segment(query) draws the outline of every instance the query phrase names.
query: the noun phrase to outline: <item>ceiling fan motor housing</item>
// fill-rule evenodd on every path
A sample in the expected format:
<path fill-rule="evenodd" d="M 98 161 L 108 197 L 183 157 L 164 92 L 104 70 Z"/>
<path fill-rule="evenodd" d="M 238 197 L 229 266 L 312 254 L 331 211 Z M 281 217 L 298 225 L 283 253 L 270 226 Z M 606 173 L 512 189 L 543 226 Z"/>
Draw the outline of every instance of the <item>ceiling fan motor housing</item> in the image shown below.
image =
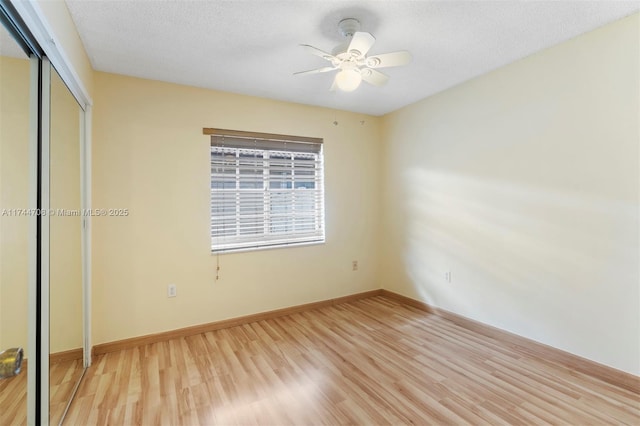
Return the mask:
<path fill-rule="evenodd" d="M 332 51 L 333 56 L 339 57 L 340 59 L 345 60 L 351 55 L 343 55 L 346 53 L 349 46 L 352 38 L 355 33 L 360 30 L 360 23 L 357 19 L 351 18 L 347 18 L 339 21 L 338 27 L 339 33 L 347 39 L 344 42 L 335 47 Z"/>
<path fill-rule="evenodd" d="M 348 38 L 353 36 L 354 33 L 360 30 L 360 23 L 357 19 L 351 18 L 347 18 L 340 21 L 338 25 L 339 31 L 343 36 Z"/>

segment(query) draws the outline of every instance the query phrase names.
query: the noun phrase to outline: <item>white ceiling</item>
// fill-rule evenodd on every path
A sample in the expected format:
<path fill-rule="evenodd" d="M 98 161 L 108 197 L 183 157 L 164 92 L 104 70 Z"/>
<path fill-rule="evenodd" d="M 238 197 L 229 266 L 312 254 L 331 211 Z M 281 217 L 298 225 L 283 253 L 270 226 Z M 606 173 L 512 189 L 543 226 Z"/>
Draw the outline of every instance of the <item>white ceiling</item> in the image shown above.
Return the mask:
<path fill-rule="evenodd" d="M 163 1 L 65 0 L 93 65 L 97 70 L 275 99 L 379 115 L 387 113 L 514 61 L 640 10 L 640 1 L 408 1 L 404 0 L 368 1 L 239 0 L 231 1 Z M 413 56 L 412 63 L 404 67 L 383 69 L 391 78 L 386 86 L 378 88 L 364 84 L 353 93 L 328 92 L 334 73 L 294 76 L 294 72 L 325 66 L 325 61 L 304 51 L 298 44 L 304 43 L 329 51 L 343 40 L 337 29 L 338 21 L 348 17 L 358 18 L 364 31 L 372 33 L 377 39 L 369 55 L 409 49 Z"/>

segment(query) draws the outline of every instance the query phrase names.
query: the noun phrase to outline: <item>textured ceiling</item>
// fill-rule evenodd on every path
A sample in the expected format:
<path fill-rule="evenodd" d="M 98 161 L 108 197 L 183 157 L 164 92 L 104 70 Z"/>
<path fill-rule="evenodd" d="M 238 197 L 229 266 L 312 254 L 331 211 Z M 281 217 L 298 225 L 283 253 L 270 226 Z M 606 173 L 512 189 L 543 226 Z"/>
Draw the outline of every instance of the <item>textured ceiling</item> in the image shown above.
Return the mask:
<path fill-rule="evenodd" d="M 94 68 L 103 71 L 269 98 L 379 115 L 387 113 L 531 54 L 628 15 L 640 9 L 640 2 L 596 1 L 327 1 L 236 0 L 232 1 L 160 1 L 66 0 L 67 4 Z M 377 88 L 363 83 L 356 92 L 328 92 L 334 73 L 294 76 L 294 72 L 325 66 L 326 61 L 307 52 L 298 45 L 304 43 L 329 51 L 343 40 L 337 29 L 338 21 L 348 17 L 358 18 L 364 31 L 372 33 L 377 39 L 369 55 L 409 49 L 414 59 L 407 67 L 381 69 L 392 78 L 385 87 Z"/>

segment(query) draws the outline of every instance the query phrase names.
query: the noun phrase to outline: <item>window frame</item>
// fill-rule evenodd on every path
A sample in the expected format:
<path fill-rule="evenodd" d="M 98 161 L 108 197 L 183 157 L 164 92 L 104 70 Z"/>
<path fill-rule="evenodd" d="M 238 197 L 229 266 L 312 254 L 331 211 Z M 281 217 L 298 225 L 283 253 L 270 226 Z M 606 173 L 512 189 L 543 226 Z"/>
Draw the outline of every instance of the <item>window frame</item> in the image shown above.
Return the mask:
<path fill-rule="evenodd" d="M 323 139 L 316 138 L 205 128 L 202 133 L 211 136 L 210 151 L 210 238 L 212 254 L 270 249 L 322 244 L 326 242 Z M 245 213 L 253 208 L 256 213 L 255 222 L 243 220 L 241 209 L 244 195 Z M 291 171 L 284 180 L 272 173 L 276 167 L 279 172 L 290 167 Z M 296 177 L 309 176 L 302 180 L 313 187 L 296 187 Z M 273 199 L 279 197 L 285 212 L 275 213 L 273 207 L 278 205 Z M 232 222 L 225 222 L 225 210 L 230 211 L 235 204 L 235 213 L 227 214 L 227 218 L 232 218 Z M 301 215 L 296 215 L 294 210 L 302 205 L 307 207 Z M 249 188 L 241 188 L 243 177 L 249 181 Z M 276 226 L 285 226 L 285 230 L 280 232 L 274 231 Z M 216 198 L 222 201 L 216 210 L 214 205 Z M 285 187 L 272 187 L 279 182 Z M 251 232 L 252 228 L 256 230 L 262 229 L 262 232 Z M 214 210 L 222 213 L 217 217 Z M 243 173 L 252 170 L 257 173 Z M 219 158 L 213 157 L 217 151 Z M 242 154 L 247 155 L 242 162 Z M 257 186 L 251 189 L 251 183 Z M 229 183 L 235 186 L 230 189 Z"/>

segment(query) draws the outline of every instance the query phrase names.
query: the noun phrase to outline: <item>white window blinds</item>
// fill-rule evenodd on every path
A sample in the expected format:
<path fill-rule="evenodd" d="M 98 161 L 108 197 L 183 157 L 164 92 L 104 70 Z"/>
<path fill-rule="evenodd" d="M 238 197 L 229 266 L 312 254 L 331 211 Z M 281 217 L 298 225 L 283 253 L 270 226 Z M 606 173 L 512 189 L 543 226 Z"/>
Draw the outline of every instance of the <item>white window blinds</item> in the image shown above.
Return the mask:
<path fill-rule="evenodd" d="M 324 242 L 324 201 L 322 139 L 318 139 L 206 129 L 211 135 L 211 236 L 212 252 L 273 247 L 296 244 Z"/>

